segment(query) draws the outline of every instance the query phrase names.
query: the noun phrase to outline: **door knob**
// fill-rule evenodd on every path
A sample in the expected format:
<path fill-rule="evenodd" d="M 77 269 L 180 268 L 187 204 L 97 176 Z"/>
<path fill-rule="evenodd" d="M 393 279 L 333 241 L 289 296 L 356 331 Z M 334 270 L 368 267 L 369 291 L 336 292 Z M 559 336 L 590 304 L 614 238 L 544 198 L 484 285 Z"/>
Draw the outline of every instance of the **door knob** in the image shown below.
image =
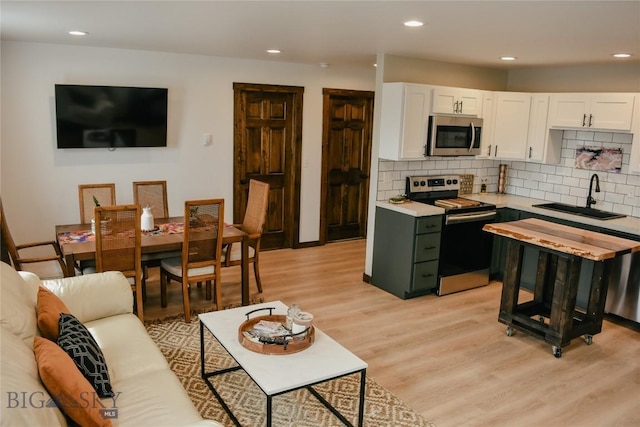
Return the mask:
<path fill-rule="evenodd" d="M 249 181 L 246 179 L 241 179 L 240 182 L 240 184 L 244 185 L 248 184 Z"/>

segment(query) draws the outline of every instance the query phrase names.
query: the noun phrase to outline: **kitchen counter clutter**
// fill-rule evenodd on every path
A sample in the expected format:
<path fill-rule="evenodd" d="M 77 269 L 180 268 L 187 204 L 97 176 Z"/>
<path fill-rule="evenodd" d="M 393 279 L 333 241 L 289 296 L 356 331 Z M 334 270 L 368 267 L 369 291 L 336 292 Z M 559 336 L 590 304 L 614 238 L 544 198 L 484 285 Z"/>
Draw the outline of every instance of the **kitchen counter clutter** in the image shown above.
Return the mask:
<path fill-rule="evenodd" d="M 499 321 L 507 325 L 507 335 L 511 336 L 514 329 L 543 340 L 553 346 L 553 354 L 558 358 L 562 356 L 562 348 L 568 346 L 573 338 L 584 335 L 587 344 L 591 344 L 593 335 L 601 332 L 607 293 L 612 275 L 613 262 L 616 257 L 631 253 L 640 252 L 639 242 L 532 218 L 523 220 L 485 225 L 483 230 L 507 238 L 506 264 L 499 316 Z M 539 251 L 536 279 L 532 297 L 520 294 L 521 278 L 525 247 L 535 246 Z M 576 302 L 583 260 L 593 260 L 588 300 L 585 309 L 577 307 Z"/>

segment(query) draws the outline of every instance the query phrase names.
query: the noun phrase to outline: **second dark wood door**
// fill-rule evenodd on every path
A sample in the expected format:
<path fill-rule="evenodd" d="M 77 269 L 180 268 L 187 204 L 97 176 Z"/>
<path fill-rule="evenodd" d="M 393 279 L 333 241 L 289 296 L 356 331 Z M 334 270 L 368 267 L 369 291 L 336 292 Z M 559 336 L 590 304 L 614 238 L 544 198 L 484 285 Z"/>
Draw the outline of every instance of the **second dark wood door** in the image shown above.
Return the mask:
<path fill-rule="evenodd" d="M 323 185 L 321 207 L 321 243 L 332 241 L 366 236 L 366 230 L 371 149 L 374 92 L 332 89 L 324 89 L 323 138 L 322 181 Z"/>

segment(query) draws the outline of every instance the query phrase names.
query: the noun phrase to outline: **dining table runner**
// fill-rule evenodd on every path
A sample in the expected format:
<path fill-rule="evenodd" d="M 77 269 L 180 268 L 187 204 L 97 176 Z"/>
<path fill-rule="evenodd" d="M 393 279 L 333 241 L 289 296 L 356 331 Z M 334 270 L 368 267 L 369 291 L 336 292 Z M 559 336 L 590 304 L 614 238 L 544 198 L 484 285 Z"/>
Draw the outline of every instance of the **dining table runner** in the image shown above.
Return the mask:
<path fill-rule="evenodd" d="M 58 233 L 57 237 L 60 244 L 86 242 L 95 240 L 95 234 L 90 230 L 78 230 L 76 231 L 71 231 Z M 143 235 L 157 235 L 180 234 L 184 232 L 184 222 L 169 222 L 171 223 L 160 224 L 150 231 L 142 231 Z M 232 225 L 225 223 L 225 227 L 232 227 Z"/>

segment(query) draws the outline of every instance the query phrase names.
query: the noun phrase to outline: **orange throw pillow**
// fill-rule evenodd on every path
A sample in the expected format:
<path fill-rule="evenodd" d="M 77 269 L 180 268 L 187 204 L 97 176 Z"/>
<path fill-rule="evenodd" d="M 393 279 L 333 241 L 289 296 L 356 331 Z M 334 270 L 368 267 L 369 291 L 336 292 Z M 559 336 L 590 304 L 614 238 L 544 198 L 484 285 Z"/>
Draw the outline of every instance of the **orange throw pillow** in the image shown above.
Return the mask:
<path fill-rule="evenodd" d="M 36 336 L 34 340 L 34 351 L 41 380 L 60 409 L 75 422 L 84 427 L 103 426 L 112 426 L 111 420 L 103 417 L 100 411 L 103 407 L 93 387 L 80 372 L 71 358 L 58 345 L 47 339 Z"/>
<path fill-rule="evenodd" d="M 37 325 L 44 337 L 56 343 L 59 335 L 59 323 L 60 313 L 69 313 L 69 310 L 60 298 L 43 286 L 40 285 L 37 296 Z"/>

